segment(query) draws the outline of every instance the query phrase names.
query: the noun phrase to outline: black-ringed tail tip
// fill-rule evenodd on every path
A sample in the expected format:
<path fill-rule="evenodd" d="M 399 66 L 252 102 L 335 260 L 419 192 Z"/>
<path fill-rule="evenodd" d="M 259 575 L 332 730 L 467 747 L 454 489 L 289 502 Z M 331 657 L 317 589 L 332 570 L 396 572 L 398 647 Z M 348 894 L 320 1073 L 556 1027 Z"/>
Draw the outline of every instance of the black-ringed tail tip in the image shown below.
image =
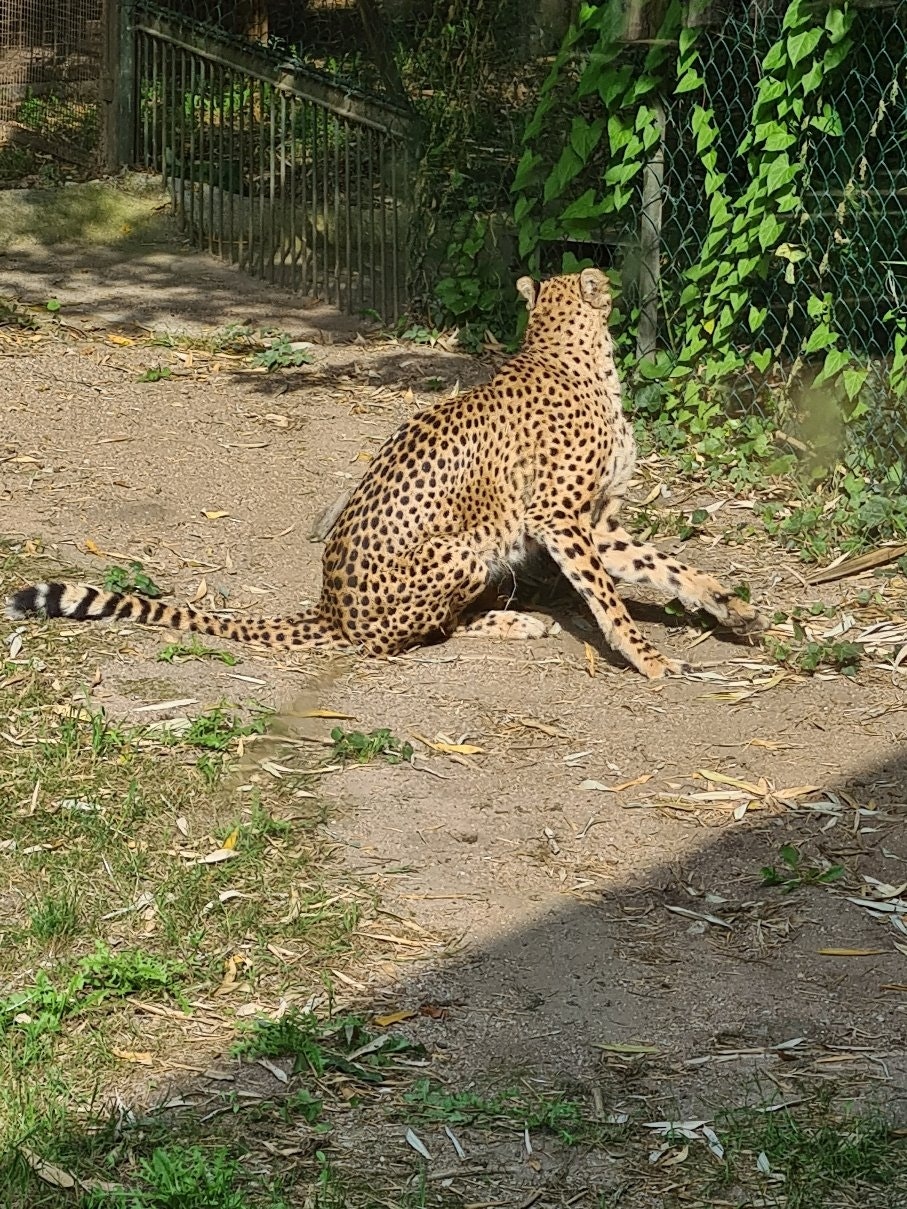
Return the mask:
<path fill-rule="evenodd" d="M 67 617 L 80 620 L 109 618 L 113 615 L 121 597 L 89 586 L 76 586 L 59 583 L 40 583 L 21 589 L 8 598 L 5 605 L 5 615 L 12 620 L 20 620 L 30 616 L 43 616 L 48 618 Z"/>
<path fill-rule="evenodd" d="M 227 618 L 197 611 L 191 607 L 171 605 L 136 595 L 111 592 L 84 584 L 42 583 L 23 588 L 7 599 L 5 615 L 12 620 L 20 620 L 30 616 L 88 621 L 111 619 L 198 633 L 239 642 L 256 644 L 275 649 L 311 648 L 343 642 L 343 635 L 315 609 L 280 618 L 235 617 Z"/>

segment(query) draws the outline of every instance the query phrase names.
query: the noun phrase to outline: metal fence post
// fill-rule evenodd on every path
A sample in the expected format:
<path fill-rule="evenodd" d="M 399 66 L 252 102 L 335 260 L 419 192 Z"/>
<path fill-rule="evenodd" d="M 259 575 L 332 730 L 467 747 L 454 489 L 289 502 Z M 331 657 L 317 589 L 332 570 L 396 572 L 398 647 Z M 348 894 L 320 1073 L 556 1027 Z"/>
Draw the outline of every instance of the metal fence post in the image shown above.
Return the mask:
<path fill-rule="evenodd" d="M 135 52 L 131 23 L 133 0 L 103 0 L 102 23 L 101 120 L 101 152 L 105 171 L 115 172 L 125 165 L 133 162 L 135 157 Z"/>
<path fill-rule="evenodd" d="M 640 360 L 655 353 L 657 345 L 661 269 L 665 115 L 661 101 L 651 104 L 655 112 L 659 137 L 644 168 L 642 187 L 642 209 L 640 226 L 638 286 L 640 315 L 638 323 L 636 357 Z"/>

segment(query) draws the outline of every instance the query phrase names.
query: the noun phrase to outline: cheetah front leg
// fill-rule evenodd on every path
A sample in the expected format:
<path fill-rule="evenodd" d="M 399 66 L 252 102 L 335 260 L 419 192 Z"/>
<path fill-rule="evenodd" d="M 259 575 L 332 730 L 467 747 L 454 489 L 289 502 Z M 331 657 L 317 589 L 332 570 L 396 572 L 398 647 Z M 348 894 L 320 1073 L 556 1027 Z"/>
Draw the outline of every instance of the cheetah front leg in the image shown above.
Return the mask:
<path fill-rule="evenodd" d="M 650 679 L 679 674 L 691 669 L 689 663 L 664 657 L 640 632 L 617 593 L 614 583 L 603 565 L 590 529 L 580 522 L 555 525 L 550 523 L 533 528 L 531 535 L 541 542 L 587 604 L 610 646 L 619 653 L 635 668 Z"/>
<path fill-rule="evenodd" d="M 758 633 L 765 628 L 765 622 L 756 609 L 729 591 L 715 577 L 687 565 L 653 546 L 635 540 L 612 519 L 593 529 L 593 535 L 598 554 L 609 575 L 620 581 L 647 584 L 671 596 L 676 596 L 689 610 L 705 609 L 723 625 L 740 634 L 749 635 Z"/>

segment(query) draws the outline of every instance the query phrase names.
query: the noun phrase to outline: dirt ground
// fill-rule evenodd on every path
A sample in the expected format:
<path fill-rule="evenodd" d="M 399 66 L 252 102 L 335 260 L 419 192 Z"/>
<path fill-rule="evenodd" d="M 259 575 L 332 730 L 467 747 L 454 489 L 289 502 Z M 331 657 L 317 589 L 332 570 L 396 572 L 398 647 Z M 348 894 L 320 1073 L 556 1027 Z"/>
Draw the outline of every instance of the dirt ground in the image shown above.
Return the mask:
<path fill-rule="evenodd" d="M 414 767 L 366 766 L 321 780 L 332 809 L 327 827 L 353 871 L 380 892 L 385 908 L 440 940 L 437 960 L 397 964 L 374 995 L 389 1010 L 446 1004 L 443 1018 L 421 1015 L 402 1026 L 424 1042 L 448 1078 L 462 1083 L 498 1071 L 598 1087 L 608 1112 L 635 1100 L 689 1114 L 753 1097 L 757 1082 L 784 1101 L 824 1082 L 845 1080 L 851 1095 L 885 1100 L 897 1117 L 907 1118 L 907 940 L 870 898 L 898 904 L 907 882 L 905 677 L 892 660 L 906 641 L 904 580 L 864 578 L 810 589 L 804 566 L 758 537 L 727 545 L 721 536 L 747 526 L 754 503 L 669 478 L 654 508 L 685 511 L 722 502 L 701 535 L 683 543 L 684 557 L 732 582 L 745 580 L 767 612 L 820 601 L 837 609 L 816 624 L 823 633 L 849 614 L 851 639 L 882 619 L 891 623 L 855 677 L 784 673 L 761 649 L 720 641 L 643 600 L 633 608 L 657 645 L 696 661 L 700 674 L 652 685 L 611 657 L 575 604 L 561 592 L 553 607 L 563 632 L 530 644 L 460 639 L 383 663 L 345 657 L 244 654 L 239 673 L 257 678 L 252 689 L 219 663 L 159 664 L 161 633 L 130 629 L 103 667 L 93 699 L 118 717 L 170 698 L 257 700 L 276 707 L 296 730 L 325 738 L 334 722 L 297 717 L 313 705 L 348 716 L 356 729 L 388 728 L 418 751 Z M 316 513 L 359 476 L 371 452 L 405 415 L 434 396 L 486 378 L 492 367 L 454 352 L 393 341 L 308 300 L 286 297 L 174 242 L 163 221 L 154 242 L 105 253 L 21 243 L 0 256 L 0 292 L 33 304 L 60 299 L 62 325 L 0 336 L 0 533 L 40 540 L 90 580 L 107 564 L 135 558 L 179 599 L 270 613 L 290 612 L 319 593 L 321 547 L 308 537 Z M 226 354 L 147 345 L 141 329 L 199 332 L 237 322 L 276 327 L 314 343 L 314 364 L 272 374 L 252 373 Z M 760 883 L 784 844 L 795 844 L 809 867 L 844 866 L 841 881 L 784 892 Z M 642 464 L 635 498 L 649 498 L 666 473 L 656 460 Z M 139 373 L 157 364 L 171 367 L 170 380 L 137 382 Z M 445 753 L 437 743 L 473 744 L 474 754 Z M 425 1145 L 444 1154 L 440 1125 Z M 873 604 L 858 604 L 861 589 L 879 593 Z"/>

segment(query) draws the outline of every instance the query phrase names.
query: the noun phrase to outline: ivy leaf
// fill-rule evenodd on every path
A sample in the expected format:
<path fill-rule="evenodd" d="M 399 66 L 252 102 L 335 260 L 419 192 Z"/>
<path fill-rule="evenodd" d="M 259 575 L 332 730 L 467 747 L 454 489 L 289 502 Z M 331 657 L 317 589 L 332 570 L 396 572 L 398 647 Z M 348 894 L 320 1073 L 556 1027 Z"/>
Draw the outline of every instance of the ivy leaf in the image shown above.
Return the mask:
<path fill-rule="evenodd" d="M 836 337 L 826 323 L 819 323 L 810 335 L 803 349 L 804 353 L 808 354 L 826 349 L 835 343 Z M 826 376 L 827 360 L 821 375 Z"/>
<path fill-rule="evenodd" d="M 812 28 L 789 36 L 787 40 L 787 52 L 790 62 L 794 67 L 798 64 L 815 50 L 823 36 L 823 29 Z"/>
<path fill-rule="evenodd" d="M 830 40 L 833 44 L 838 42 L 845 36 L 849 29 L 852 17 L 848 20 L 841 8 L 829 8 L 825 18 L 824 24 Z"/>
<path fill-rule="evenodd" d="M 773 193 L 783 186 L 791 183 L 799 170 L 799 166 L 791 163 L 787 155 L 781 154 L 770 164 L 765 176 L 765 184 L 769 193 Z"/>
<path fill-rule="evenodd" d="M 548 202 L 562 194 L 566 186 L 577 174 L 584 167 L 583 162 L 570 145 L 566 145 L 563 149 L 558 161 L 545 181 L 543 196 L 544 201 Z"/>
<path fill-rule="evenodd" d="M 850 363 L 851 355 L 848 351 L 834 348 L 829 348 L 821 372 L 814 381 L 814 386 L 834 377 Z"/>
<path fill-rule="evenodd" d="M 752 363 L 759 372 L 764 374 L 768 368 L 772 358 L 772 349 L 768 349 L 758 352 L 751 352 L 750 359 Z"/>
<path fill-rule="evenodd" d="M 697 153 L 700 157 L 712 144 L 718 138 L 718 132 L 714 123 L 714 109 L 707 110 L 698 105 L 694 108 L 691 120 L 691 126 L 696 138 L 696 145 Z"/>
<path fill-rule="evenodd" d="M 868 372 L 868 368 L 857 368 L 852 367 L 844 369 L 842 376 L 845 391 L 849 400 L 852 402 L 857 398 L 865 382 Z M 850 418 L 855 418 L 853 413 Z"/>
<path fill-rule="evenodd" d="M 681 78 L 678 82 L 674 91 L 676 95 L 683 94 L 704 86 L 704 81 L 701 75 L 692 67 Z"/>
<path fill-rule="evenodd" d="M 518 165 L 512 187 L 513 191 L 525 189 L 532 182 L 542 162 L 542 157 L 534 153 L 531 149 L 527 148 L 523 154 Z"/>
<path fill-rule="evenodd" d="M 597 202 L 594 191 L 591 187 L 566 208 L 561 215 L 562 222 L 577 219 L 598 218 L 602 212 L 601 203 Z"/>
<path fill-rule="evenodd" d="M 783 224 L 772 214 L 765 214 L 760 223 L 757 233 L 760 248 L 766 250 L 777 241 L 783 230 Z"/>
<path fill-rule="evenodd" d="M 762 326 L 767 316 L 768 310 L 766 307 L 761 307 L 751 306 L 749 311 L 748 320 L 748 324 L 750 332 L 754 333 Z"/>
<path fill-rule="evenodd" d="M 799 83 L 799 87 L 804 94 L 814 91 L 821 85 L 825 74 L 824 63 L 817 60 L 812 65 L 808 71 L 804 74 Z"/>
<path fill-rule="evenodd" d="M 575 116 L 571 122 L 570 144 L 584 165 L 600 140 L 604 127 L 604 119 L 601 118 L 592 123 L 588 123 L 580 116 Z"/>
<path fill-rule="evenodd" d="M 517 199 L 514 209 L 514 221 L 519 226 L 532 210 L 536 203 L 536 199 L 523 196 Z"/>
<path fill-rule="evenodd" d="M 762 63 L 763 72 L 772 72 L 785 65 L 786 60 L 784 42 L 775 42 L 768 51 Z"/>

